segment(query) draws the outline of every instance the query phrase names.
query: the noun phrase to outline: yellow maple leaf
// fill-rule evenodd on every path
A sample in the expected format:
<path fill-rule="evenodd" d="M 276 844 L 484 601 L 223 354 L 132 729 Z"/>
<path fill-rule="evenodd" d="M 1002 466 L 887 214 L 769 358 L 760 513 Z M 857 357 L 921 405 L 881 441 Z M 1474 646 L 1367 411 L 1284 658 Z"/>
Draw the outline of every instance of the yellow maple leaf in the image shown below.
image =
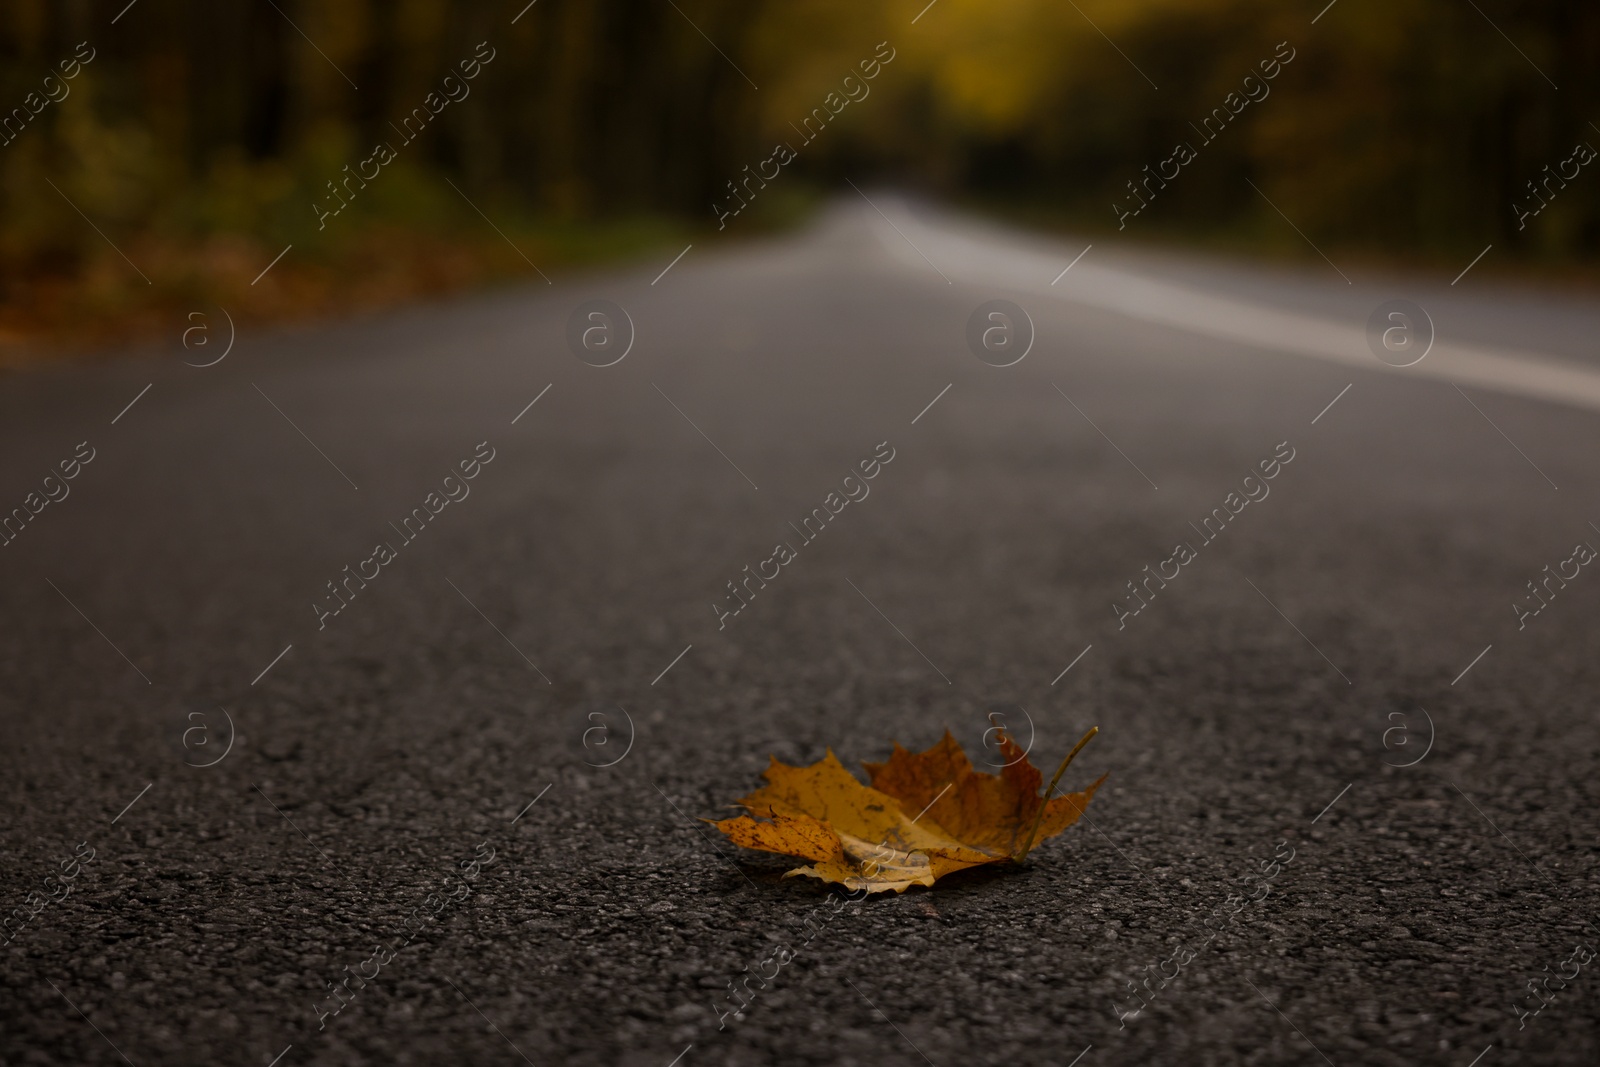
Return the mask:
<path fill-rule="evenodd" d="M 1036 842 L 1055 836 L 1077 821 L 1105 775 L 1081 792 L 1053 797 L 1055 788 L 1070 761 L 1099 730 L 1095 726 L 1076 744 L 1041 797 L 1042 774 L 1004 731 L 998 729 L 1000 749 L 1006 761 L 999 776 L 977 771 L 948 730 L 941 741 L 923 753 L 912 754 L 896 744 L 887 762 L 865 764 L 872 785 L 862 785 L 829 750 L 822 761 L 800 768 L 773 759 L 764 774 L 767 784 L 737 802 L 753 814 L 716 821 L 708 820 L 739 846 L 809 859 L 813 863 L 788 872 L 871 892 L 902 891 L 912 885 L 932 885 L 939 877 L 965 868 L 994 863 L 1021 863 Z"/>

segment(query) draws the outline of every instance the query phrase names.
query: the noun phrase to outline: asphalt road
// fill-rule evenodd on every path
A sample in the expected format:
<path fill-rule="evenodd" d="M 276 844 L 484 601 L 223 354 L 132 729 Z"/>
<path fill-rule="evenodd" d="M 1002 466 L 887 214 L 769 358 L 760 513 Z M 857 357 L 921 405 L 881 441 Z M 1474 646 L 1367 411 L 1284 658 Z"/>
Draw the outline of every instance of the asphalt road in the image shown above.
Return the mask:
<path fill-rule="evenodd" d="M 10 941 L 0 948 L 0 1061 L 9 1064 L 939 1064 L 1594 1064 L 1598 1057 L 1596 691 L 1599 583 L 1574 546 L 1598 546 L 1596 304 L 1496 287 L 1482 265 L 1461 280 L 1369 278 L 1349 265 L 1272 269 L 1096 246 L 1061 276 L 1083 243 L 1025 238 L 873 193 L 789 238 L 698 243 L 682 258 L 314 329 L 240 333 L 225 360 L 226 322 L 204 308 L 210 346 L 167 349 L 0 380 L 0 506 L 50 501 L 0 548 L 5 804 L 0 869 Z M 735 855 L 700 823 L 755 786 L 769 755 L 810 762 L 830 747 L 849 765 L 933 743 L 947 726 L 975 751 L 997 706 L 1047 767 L 1091 724 L 1103 728 L 1066 783 L 1111 773 L 1083 823 L 1037 850 L 1027 870 L 970 875 L 842 910 L 775 856 Z M 1438 348 L 1410 369 L 1386 367 L 1363 342 L 1368 314 L 1395 297 L 1419 301 L 1438 328 Z M 1021 304 L 1036 336 L 1020 363 L 994 367 L 968 348 L 968 317 L 992 298 Z M 569 317 L 596 298 L 622 306 L 636 336 L 620 362 L 597 368 L 568 349 Z M 893 457 L 812 543 L 791 530 L 875 450 Z M 782 541 L 798 556 L 721 627 L 716 603 Z M 728 988 L 783 946 L 796 955 L 734 1018 Z M 378 573 L 335 600 L 327 588 L 349 565 Z M 1564 569 L 1537 615 L 1526 583 Z M 1176 577 L 1130 598 L 1146 566 Z"/>

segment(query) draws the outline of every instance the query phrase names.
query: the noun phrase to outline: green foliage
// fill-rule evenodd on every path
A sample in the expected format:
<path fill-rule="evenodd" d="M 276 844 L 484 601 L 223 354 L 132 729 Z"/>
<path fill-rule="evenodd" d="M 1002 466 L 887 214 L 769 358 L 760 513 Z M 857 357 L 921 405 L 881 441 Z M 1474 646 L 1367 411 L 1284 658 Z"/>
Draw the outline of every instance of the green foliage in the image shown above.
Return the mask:
<path fill-rule="evenodd" d="M 1284 40 L 1297 58 L 1136 220 L 1137 236 L 1184 234 L 1294 246 L 1298 240 L 1248 184 L 1254 181 L 1316 242 L 1408 257 L 1472 253 L 1491 240 L 1507 255 L 1553 260 L 1593 259 L 1600 250 L 1600 175 L 1583 171 L 1520 229 L 1517 211 L 1545 166 L 1567 158 L 1578 141 L 1600 142 L 1585 107 L 1600 86 L 1600 7 L 1549 0 L 1481 0 L 1477 8 L 1448 0 L 1339 0 L 1312 24 L 1326 0 L 945 0 L 774 2 L 770 0 L 542 0 L 525 9 L 515 0 L 280 0 L 274 4 L 143 0 L 113 24 L 100 6 L 17 0 L 0 11 L 0 118 L 21 115 L 0 149 L 0 325 L 20 322 L 76 287 L 97 294 L 90 313 L 136 298 L 118 287 L 143 286 L 107 242 L 113 239 L 163 291 L 197 294 L 198 278 L 253 273 L 288 243 L 298 250 L 288 272 L 325 265 L 327 285 L 406 233 L 414 251 L 472 244 L 474 261 L 525 270 L 463 195 L 548 257 L 591 256 L 584 234 L 609 233 L 592 247 L 635 247 L 645 234 L 712 226 L 728 182 L 783 141 L 799 151 L 739 227 L 792 218 L 824 188 L 881 175 L 1114 231 L 1129 182 L 1172 152 Z M 795 127 L 886 41 L 897 57 L 820 137 L 806 142 Z M 496 56 L 415 141 L 401 145 L 395 126 L 483 43 Z M 380 142 L 394 143 L 398 157 L 323 226 L 315 205 Z M 95 50 L 60 100 L 31 115 L 26 105 L 82 43 Z"/>

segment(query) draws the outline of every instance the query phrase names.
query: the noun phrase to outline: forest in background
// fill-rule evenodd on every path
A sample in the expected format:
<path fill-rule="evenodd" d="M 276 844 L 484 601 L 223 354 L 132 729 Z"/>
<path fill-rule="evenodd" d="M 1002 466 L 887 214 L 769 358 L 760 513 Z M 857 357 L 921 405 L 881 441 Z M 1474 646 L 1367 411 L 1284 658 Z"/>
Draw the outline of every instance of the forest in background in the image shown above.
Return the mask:
<path fill-rule="evenodd" d="M 1463 262 L 1493 241 L 1499 268 L 1588 266 L 1600 258 L 1600 178 L 1577 145 L 1600 145 L 1600 7 L 1545 0 L 1335 0 L 935 0 L 863 5 L 836 0 L 222 0 L 5 0 L 0 26 L 0 347 L 159 335 L 200 304 L 223 304 L 244 320 L 269 320 L 381 305 L 470 285 L 667 248 L 679 240 L 729 240 L 791 221 L 844 181 L 899 184 L 1090 232 L 1278 250 L 1304 248 L 1272 203 L 1320 247 L 1400 262 Z M 735 186 L 769 162 L 780 143 L 795 155 L 770 182 Z M 293 250 L 256 285 L 250 283 L 276 254 Z M 726 217 L 739 191 L 749 209 Z"/>

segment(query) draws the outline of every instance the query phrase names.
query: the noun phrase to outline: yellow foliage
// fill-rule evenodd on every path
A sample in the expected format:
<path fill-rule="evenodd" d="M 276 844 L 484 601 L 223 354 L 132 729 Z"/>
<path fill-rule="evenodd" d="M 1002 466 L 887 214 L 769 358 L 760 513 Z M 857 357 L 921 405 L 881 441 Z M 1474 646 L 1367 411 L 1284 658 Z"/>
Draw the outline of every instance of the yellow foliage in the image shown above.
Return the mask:
<path fill-rule="evenodd" d="M 978 865 L 1022 862 L 1034 843 L 1064 832 L 1082 813 L 1105 776 L 1078 794 L 1049 798 L 1066 765 L 1096 731 L 1096 727 L 1067 757 L 1045 797 L 1039 795 L 1043 776 L 1008 736 L 1000 734 L 1001 751 L 1007 761 L 999 776 L 978 772 L 949 732 L 929 750 L 914 755 L 896 744 L 887 762 L 865 764 L 873 783 L 863 786 L 830 751 L 820 762 L 804 767 L 786 765 L 774 758 L 764 776 L 768 783 L 738 802 L 753 814 L 713 822 L 735 845 L 809 859 L 813 864 L 788 872 L 871 892 L 902 891 L 912 885 L 930 885 L 948 873 Z"/>

